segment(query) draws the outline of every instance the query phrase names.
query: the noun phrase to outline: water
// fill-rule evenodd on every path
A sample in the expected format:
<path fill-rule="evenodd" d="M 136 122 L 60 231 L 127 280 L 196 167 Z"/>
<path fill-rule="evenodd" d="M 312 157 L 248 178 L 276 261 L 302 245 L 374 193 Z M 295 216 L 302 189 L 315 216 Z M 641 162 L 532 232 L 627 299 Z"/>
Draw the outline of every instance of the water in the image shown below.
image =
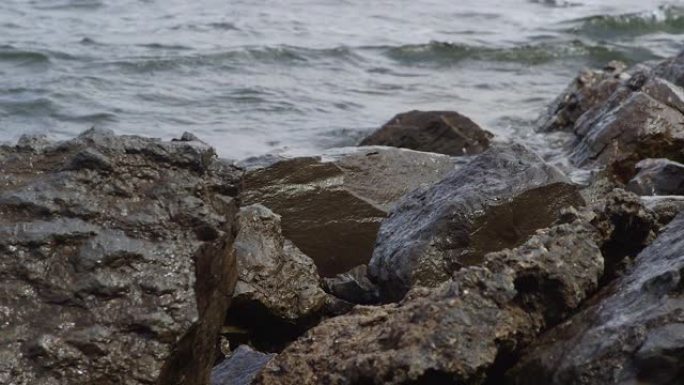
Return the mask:
<path fill-rule="evenodd" d="M 238 158 L 272 152 L 313 152 L 330 147 L 352 144 L 399 112 L 414 109 L 455 109 L 502 137 L 524 137 L 531 132 L 531 120 L 556 96 L 583 66 L 600 66 L 615 58 L 631 63 L 670 56 L 684 48 L 684 2 L 651 0 L 425 0 L 421 1 L 379 0 L 5 0 L 0 3 L 0 140 L 15 140 L 23 133 L 45 133 L 56 139 L 68 138 L 92 126 L 110 128 L 116 132 L 170 138 L 189 130 L 216 147 L 223 157 Z"/>

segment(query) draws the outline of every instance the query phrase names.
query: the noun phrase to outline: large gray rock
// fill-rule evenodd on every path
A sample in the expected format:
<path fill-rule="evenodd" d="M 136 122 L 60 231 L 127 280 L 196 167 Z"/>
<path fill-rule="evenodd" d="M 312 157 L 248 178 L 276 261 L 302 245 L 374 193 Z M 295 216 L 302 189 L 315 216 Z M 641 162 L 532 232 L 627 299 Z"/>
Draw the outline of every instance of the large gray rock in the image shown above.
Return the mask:
<path fill-rule="evenodd" d="M 267 354 L 256 351 L 245 345 L 241 345 L 226 359 L 213 368 L 211 379 L 211 385 L 250 385 L 258 373 L 276 354 Z"/>
<path fill-rule="evenodd" d="M 511 384 L 521 385 L 541 383 L 551 385 L 569 384 L 578 385 L 626 384 L 669 385 L 681 384 L 684 373 L 684 214 L 680 214 L 662 233 L 654 243 L 640 253 L 629 272 L 597 295 L 583 311 L 549 332 L 528 351 L 509 375 Z"/>
<path fill-rule="evenodd" d="M 230 312 L 238 314 L 253 326 L 255 319 L 265 317 L 292 323 L 296 323 L 316 315 L 325 304 L 326 294 L 321 288 L 319 276 L 314 262 L 282 235 L 280 217 L 265 207 L 257 204 L 241 208 L 238 217 L 239 231 L 234 244 L 238 267 L 238 279 L 234 294 Z"/>
<path fill-rule="evenodd" d="M 439 182 L 426 189 L 418 190 L 408 195 L 392 211 L 390 216 L 382 223 L 369 269 L 370 276 L 380 285 L 387 299 L 399 299 L 412 285 L 436 286 L 450 278 L 453 272 L 464 266 L 480 263 L 486 253 L 520 245 L 538 229 L 547 227 L 557 219 L 561 207 L 584 204 L 574 185 L 557 169 L 547 164 L 540 158 L 522 145 L 496 144 L 462 168 L 452 172 Z"/>
<path fill-rule="evenodd" d="M 596 243 L 596 230 L 579 216 L 570 223 L 540 231 L 519 248 L 488 254 L 482 266 L 473 266 L 459 270 L 453 279 L 436 288 L 415 288 L 400 303 L 374 307 L 357 306 L 348 314 L 324 321 L 269 362 L 256 379 L 256 385 L 356 384 L 482 384 L 491 370 L 515 351 L 529 344 L 542 329 L 557 322 L 579 305 L 586 295 L 596 289 L 603 267 L 603 259 Z"/>
<path fill-rule="evenodd" d="M 637 163 L 638 174 L 628 182 L 627 189 L 639 195 L 645 196 L 650 195 L 684 195 L 684 164 L 664 159 L 646 159 Z"/>
<path fill-rule="evenodd" d="M 194 140 L 167 142 L 136 137 L 114 136 L 110 131 L 90 130 L 73 140 L 51 144 L 41 140 L 23 139 L 17 147 L 0 147 L 0 379 L 0 383 L 22 385 L 93 384 L 207 384 L 215 358 L 215 347 L 237 276 L 232 247 L 239 172 L 217 160 L 211 147 Z"/>
<path fill-rule="evenodd" d="M 331 278 L 324 278 L 324 290 L 338 298 L 353 304 L 372 304 L 381 301 L 379 289 L 370 279 L 368 275 L 368 269 L 366 265 L 360 265 L 346 272 Z"/>
<path fill-rule="evenodd" d="M 282 217 L 283 234 L 315 262 L 322 276 L 331 277 L 344 272 L 355 266 L 367 263 L 371 257 L 374 243 L 380 223 L 400 197 L 416 188 L 432 184 L 460 164 L 465 163 L 465 159 L 401 149 L 378 147 L 343 149 L 329 152 L 321 157 L 308 157 L 280 160 L 247 172 L 242 197 L 245 204 L 261 203 Z"/>
<path fill-rule="evenodd" d="M 654 71 L 658 76 L 663 78 L 681 87 L 684 87 L 684 50 L 679 55 L 673 58 L 668 59 L 659 64 L 655 67 Z"/>
<path fill-rule="evenodd" d="M 378 145 L 405 148 L 421 151 L 438 153 L 455 156 L 479 154 L 488 148 L 493 134 L 481 128 L 470 119 L 456 112 L 450 111 L 419 111 L 415 110 L 396 115 L 380 129 L 361 141 L 360 146 Z"/>

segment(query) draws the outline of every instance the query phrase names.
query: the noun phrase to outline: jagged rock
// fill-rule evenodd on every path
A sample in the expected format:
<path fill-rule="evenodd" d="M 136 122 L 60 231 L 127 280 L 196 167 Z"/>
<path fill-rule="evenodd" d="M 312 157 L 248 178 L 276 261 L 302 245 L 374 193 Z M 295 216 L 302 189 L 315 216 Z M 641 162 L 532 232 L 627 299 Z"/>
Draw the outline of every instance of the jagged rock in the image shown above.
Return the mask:
<path fill-rule="evenodd" d="M 207 384 L 215 359 L 215 346 L 237 275 L 232 248 L 239 172 L 215 158 L 212 148 L 198 142 L 167 142 L 130 136 L 117 136 L 105 130 L 90 130 L 75 139 L 51 144 L 25 139 L 19 147 L 2 147 L 3 160 L 0 164 L 0 352 L 0 383 L 23 385 L 90 384 Z"/>
<path fill-rule="evenodd" d="M 258 373 L 276 354 L 267 354 L 256 351 L 245 345 L 241 345 L 227 358 L 212 369 L 211 385 L 250 385 Z"/>
<path fill-rule="evenodd" d="M 463 266 L 480 263 L 486 253 L 520 245 L 538 229 L 547 227 L 557 219 L 561 207 L 584 204 L 576 188 L 558 169 L 549 165 L 522 145 L 496 144 L 462 168 L 452 172 L 431 187 L 410 193 L 392 211 L 380 228 L 373 257 L 369 265 L 369 272 L 373 280 L 380 285 L 384 296 L 391 300 L 399 299 L 412 285 L 436 286 L 450 278 L 453 272 Z"/>
<path fill-rule="evenodd" d="M 659 64 L 655 67 L 654 71 L 656 75 L 665 79 L 681 87 L 684 87 L 684 50 L 679 55 L 673 58 L 666 60 Z"/>
<path fill-rule="evenodd" d="M 639 170 L 637 175 L 628 182 L 627 189 L 639 195 L 684 195 L 684 164 L 679 163 L 664 159 L 645 159 L 636 164 L 636 168 Z"/>
<path fill-rule="evenodd" d="M 316 316 L 326 302 L 326 294 L 321 287 L 316 267 L 311 259 L 305 255 L 288 240 L 284 238 L 281 232 L 280 217 L 265 207 L 257 204 L 241 208 L 238 217 L 239 231 L 234 244 L 238 267 L 238 279 L 229 313 L 238 315 L 247 327 L 257 327 L 261 323 L 268 324 L 268 320 L 276 320 L 295 324 Z M 255 330 L 254 334 L 259 334 L 260 330 Z"/>
<path fill-rule="evenodd" d="M 662 226 L 666 225 L 675 218 L 678 213 L 684 210 L 684 196 L 642 196 L 641 199 L 645 207 L 653 211 L 657 218 L 660 225 Z"/>
<path fill-rule="evenodd" d="M 372 304 L 380 301 L 380 296 L 378 287 L 372 282 L 368 276 L 368 269 L 366 265 L 360 265 L 347 272 L 338 275 L 332 278 L 324 278 L 324 287 L 327 292 L 343 300 L 356 304 Z"/>
<path fill-rule="evenodd" d="M 414 111 L 398 114 L 377 131 L 361 141 L 360 146 L 378 145 L 414 149 L 412 150 L 438 153 L 455 156 L 479 154 L 488 148 L 490 140 L 494 135 L 484 130 L 467 117 L 452 111 Z"/>
<path fill-rule="evenodd" d="M 669 385 L 680 384 L 684 374 L 684 266 L 684 214 L 680 214 L 661 234 L 654 243 L 640 253 L 630 271 L 596 296 L 584 310 L 552 330 L 533 346 L 509 374 L 510 383 L 518 385 L 533 384 L 559 385 L 564 384 L 582 385 L 625 384 Z"/>
<path fill-rule="evenodd" d="M 595 289 L 604 264 L 599 249 L 593 240 L 598 235 L 590 224 L 579 218 L 571 223 L 540 231 L 519 248 L 488 254 L 482 266 L 471 266 L 458 271 L 453 279 L 436 288 L 414 288 L 400 303 L 374 307 L 357 306 L 349 314 L 326 320 L 288 347 L 268 364 L 256 379 L 256 384 L 302 385 L 315 384 L 482 384 L 490 370 L 515 351 L 530 343 L 542 329 L 559 321 L 580 303 L 587 294 Z"/>
<path fill-rule="evenodd" d="M 282 217 L 283 234 L 315 262 L 322 276 L 331 277 L 369 261 L 380 223 L 386 216 L 389 210 L 400 197 L 416 188 L 434 183 L 449 171 L 466 162 L 466 159 L 400 149 L 380 147 L 342 149 L 327 153 L 321 157 L 306 157 L 283 160 L 246 172 L 243 197 L 245 204 L 261 203 Z"/>
<path fill-rule="evenodd" d="M 621 79 L 629 75 L 624 73 L 626 65 L 620 62 L 611 62 L 601 70 L 583 70 L 563 92 L 548 107 L 537 123 L 538 130 L 542 132 L 561 131 L 573 131 L 576 120 L 590 109 L 605 102 L 621 83 Z"/>

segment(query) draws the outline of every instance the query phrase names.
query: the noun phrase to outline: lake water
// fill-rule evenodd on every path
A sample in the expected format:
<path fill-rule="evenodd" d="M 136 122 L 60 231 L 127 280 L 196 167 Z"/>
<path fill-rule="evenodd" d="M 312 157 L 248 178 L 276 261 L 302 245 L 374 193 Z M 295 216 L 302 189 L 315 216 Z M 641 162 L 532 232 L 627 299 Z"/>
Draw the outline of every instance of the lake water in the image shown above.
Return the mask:
<path fill-rule="evenodd" d="M 425 0 L 421 1 L 301 0 L 3 0 L 0 4 L 0 141 L 11 141 L 26 133 L 44 133 L 55 139 L 67 138 L 93 126 L 109 128 L 116 132 L 170 138 L 189 130 L 216 147 L 222 157 L 239 158 L 271 152 L 313 152 L 336 146 L 352 144 L 397 113 L 412 109 L 453 109 L 465 114 L 501 137 L 524 136 L 531 132 L 531 120 L 562 90 L 582 67 L 600 66 L 613 59 L 633 62 L 668 57 L 684 48 L 684 3 L 680 1 L 634 0 Z"/>

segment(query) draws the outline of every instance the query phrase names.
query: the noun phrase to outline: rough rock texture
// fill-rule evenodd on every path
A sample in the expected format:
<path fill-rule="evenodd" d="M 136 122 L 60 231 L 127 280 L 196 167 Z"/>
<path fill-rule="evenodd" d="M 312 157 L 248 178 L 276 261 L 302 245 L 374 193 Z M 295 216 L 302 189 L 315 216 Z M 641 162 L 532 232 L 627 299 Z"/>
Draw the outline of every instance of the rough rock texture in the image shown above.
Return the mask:
<path fill-rule="evenodd" d="M 684 211 L 684 196 L 642 196 L 641 199 L 645 207 L 654 212 L 658 219 L 659 224 L 662 226 L 667 225 L 679 212 Z"/>
<path fill-rule="evenodd" d="M 372 304 L 380 301 L 380 296 L 378 287 L 372 282 L 368 276 L 368 269 L 366 265 L 360 265 L 347 272 L 343 273 L 331 278 L 324 278 L 324 287 L 327 292 L 343 300 L 356 304 Z"/>
<path fill-rule="evenodd" d="M 415 110 L 397 115 L 377 131 L 361 141 L 360 146 L 379 145 L 406 148 L 421 151 L 438 153 L 455 156 L 478 154 L 487 149 L 493 134 L 481 128 L 470 119 L 456 112 L 450 111 L 419 111 Z"/>
<path fill-rule="evenodd" d="M 621 78 L 627 75 L 623 72 L 626 68 L 625 64 L 620 62 L 611 62 L 601 70 L 583 70 L 563 92 L 560 96 L 555 99 L 540 118 L 538 124 L 538 130 L 542 132 L 561 131 L 573 131 L 576 120 L 583 114 L 595 106 L 605 102 L 621 83 Z"/>
<path fill-rule="evenodd" d="M 534 345 L 510 374 L 510 383 L 519 385 L 532 384 L 566 384 L 583 385 L 622 384 L 677 385 L 684 377 L 684 214 L 680 214 L 663 232 L 654 243 L 640 253 L 630 271 L 601 293 L 581 312 L 545 335 L 543 339 Z"/>
<path fill-rule="evenodd" d="M 520 245 L 538 229 L 547 227 L 557 219 L 560 209 L 567 206 L 584 204 L 574 185 L 557 169 L 547 164 L 523 145 L 496 144 L 462 168 L 451 173 L 430 188 L 418 190 L 404 198 L 392 211 L 390 216 L 382 223 L 369 269 L 371 277 L 381 286 L 384 296 L 391 300 L 399 299 L 412 285 L 436 286 L 450 278 L 453 272 L 463 266 L 480 263 L 486 253 Z"/>
<path fill-rule="evenodd" d="M 213 368 L 211 379 L 211 385 L 250 385 L 258 373 L 275 355 L 273 354 L 266 354 L 256 351 L 245 345 L 241 345 L 233 352 L 231 356 Z"/>
<path fill-rule="evenodd" d="M 654 71 L 656 75 L 669 81 L 681 87 L 684 87 L 684 50 L 679 55 L 673 58 L 664 61 L 655 67 Z"/>
<path fill-rule="evenodd" d="M 224 319 L 237 274 L 232 250 L 238 174 L 232 167 L 216 160 L 212 148 L 197 141 L 162 142 L 157 140 L 119 136 L 103 130 L 90 130 L 73 140 L 52 144 L 24 138 L 17 147 L 0 147 L 0 357 L 0 383 L 22 385 L 97 384 L 208 384 L 217 336 Z"/>
<path fill-rule="evenodd" d="M 607 103 L 587 112 L 578 120 L 575 130 L 580 140 L 570 156 L 572 162 L 580 166 L 608 165 L 618 177 L 625 182 L 633 176 L 635 164 L 642 159 L 650 157 L 664 157 L 676 160 L 684 158 L 684 116 L 680 109 L 674 108 L 670 105 L 684 105 L 681 90 L 675 86 L 662 80 L 650 83 L 655 89 L 646 93 L 647 89 L 636 91 L 624 87 L 615 92 Z M 671 93 L 674 99 L 668 104 L 661 102 L 651 95 Z"/>
<path fill-rule="evenodd" d="M 541 231 L 517 249 L 488 254 L 482 266 L 473 266 L 459 270 L 453 279 L 436 288 L 414 288 L 401 303 L 374 307 L 358 306 L 348 314 L 324 321 L 286 349 L 269 363 L 256 379 L 256 384 L 459 384 L 482 384 L 492 368 L 505 362 L 510 354 L 530 343 L 543 328 L 558 321 L 579 304 L 587 294 L 595 289 L 603 268 L 603 260 L 598 247 L 594 242 L 596 231 L 582 219 L 578 218 L 572 222 Z"/>
<path fill-rule="evenodd" d="M 639 170 L 637 175 L 628 182 L 627 189 L 639 195 L 684 195 L 684 164 L 664 159 L 645 159 L 636 164 L 636 168 Z"/>
<path fill-rule="evenodd" d="M 372 147 L 344 149 L 329 153 L 322 157 L 308 157 L 283 160 L 262 168 L 249 171 L 245 178 L 245 190 L 242 196 L 245 204 L 260 203 L 282 216 L 283 235 L 294 242 L 303 252 L 314 260 L 322 276 L 331 277 L 369 261 L 379 226 L 391 207 L 400 197 L 416 188 L 436 182 L 466 159 L 393 148 Z"/>
<path fill-rule="evenodd" d="M 233 298 L 233 302 L 228 312 L 228 324 L 244 329 L 258 345 L 273 343 L 298 335 L 297 328 L 309 322 L 320 314 L 326 302 L 327 296 L 321 287 L 320 277 L 312 260 L 301 252 L 295 245 L 281 235 L 280 217 L 265 207 L 257 204 L 241 208 L 238 217 L 239 231 L 234 244 L 238 268 L 238 279 Z"/>

